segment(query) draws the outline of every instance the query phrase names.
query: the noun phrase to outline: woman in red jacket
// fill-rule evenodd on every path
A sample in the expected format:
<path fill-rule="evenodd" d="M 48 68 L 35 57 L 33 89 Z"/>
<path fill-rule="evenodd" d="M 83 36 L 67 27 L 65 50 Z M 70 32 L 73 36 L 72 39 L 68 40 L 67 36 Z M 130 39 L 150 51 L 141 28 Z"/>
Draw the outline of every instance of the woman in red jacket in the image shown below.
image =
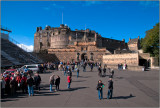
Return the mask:
<path fill-rule="evenodd" d="M 18 85 L 18 89 L 20 89 L 21 77 L 21 75 L 19 73 L 16 78 L 16 81 Z"/>
<path fill-rule="evenodd" d="M 70 88 L 71 80 L 71 76 L 68 75 L 67 78 L 68 84 L 68 88 Z"/>

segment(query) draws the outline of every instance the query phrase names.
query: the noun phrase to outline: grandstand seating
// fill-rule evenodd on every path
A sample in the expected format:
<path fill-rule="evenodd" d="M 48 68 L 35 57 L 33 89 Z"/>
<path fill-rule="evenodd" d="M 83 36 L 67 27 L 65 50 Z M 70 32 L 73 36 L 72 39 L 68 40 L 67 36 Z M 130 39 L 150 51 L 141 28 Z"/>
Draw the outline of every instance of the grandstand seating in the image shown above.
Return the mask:
<path fill-rule="evenodd" d="M 22 64 L 22 65 L 24 64 L 39 63 L 43 61 L 39 59 L 30 53 L 27 52 L 22 49 L 13 43 L 8 40 L 4 39 L 1 38 L 1 50 L 7 54 L 11 57 L 15 59 L 16 61 L 14 62 L 18 62 Z M 3 55 L 1 54 L 2 59 L 1 66 L 1 67 L 6 65 L 9 64 L 15 64 L 9 60 Z"/>
<path fill-rule="evenodd" d="M 15 65 L 13 63 L 3 56 L 1 54 L 1 64 L 4 66 L 10 66 Z"/>

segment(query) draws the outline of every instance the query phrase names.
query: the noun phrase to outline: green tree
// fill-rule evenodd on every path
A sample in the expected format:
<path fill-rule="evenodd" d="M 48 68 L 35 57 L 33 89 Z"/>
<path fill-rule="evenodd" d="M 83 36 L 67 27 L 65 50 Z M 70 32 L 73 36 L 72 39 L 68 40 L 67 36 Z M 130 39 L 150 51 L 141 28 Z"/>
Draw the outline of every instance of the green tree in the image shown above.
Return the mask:
<path fill-rule="evenodd" d="M 155 57 L 159 57 L 159 23 L 158 23 L 152 28 L 154 29 L 151 29 L 147 31 L 146 30 L 146 35 L 144 39 L 142 39 L 141 44 L 141 46 L 144 52 L 146 53 L 150 53 L 151 55 L 151 56 Z"/>

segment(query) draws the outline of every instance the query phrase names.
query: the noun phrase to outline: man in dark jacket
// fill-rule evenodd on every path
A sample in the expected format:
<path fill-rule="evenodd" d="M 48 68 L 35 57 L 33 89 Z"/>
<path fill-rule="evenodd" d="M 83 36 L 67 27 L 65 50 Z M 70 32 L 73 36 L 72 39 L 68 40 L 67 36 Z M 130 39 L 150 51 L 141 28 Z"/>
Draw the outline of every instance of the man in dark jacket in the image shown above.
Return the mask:
<path fill-rule="evenodd" d="M 108 94 L 107 99 L 111 99 L 112 98 L 113 90 L 113 83 L 112 78 L 109 78 L 108 85 Z"/>
<path fill-rule="evenodd" d="M 12 77 L 12 80 L 10 82 L 10 86 L 11 92 L 10 92 L 12 96 L 16 93 L 15 92 L 16 81 L 14 77 Z"/>
<path fill-rule="evenodd" d="M 40 90 L 41 77 L 40 76 L 37 72 L 34 77 L 34 81 L 36 89 L 37 90 L 41 91 Z"/>
<path fill-rule="evenodd" d="M 32 92 L 32 96 L 34 96 L 34 92 L 33 87 L 34 81 L 31 75 L 29 73 L 27 80 L 28 90 L 29 96 L 31 96 L 31 92 Z"/>
<path fill-rule="evenodd" d="M 57 74 L 57 77 L 55 81 L 56 89 L 55 91 L 58 91 L 59 89 L 60 82 L 60 78 Z"/>
<path fill-rule="evenodd" d="M 93 63 L 90 64 L 91 72 L 93 69 Z"/>
<path fill-rule="evenodd" d="M 102 70 L 100 65 L 98 68 L 98 74 L 101 78 L 102 74 Z"/>
<path fill-rule="evenodd" d="M 99 96 L 99 100 L 103 99 L 103 89 L 104 85 L 101 80 L 99 80 L 97 85 L 98 95 Z"/>

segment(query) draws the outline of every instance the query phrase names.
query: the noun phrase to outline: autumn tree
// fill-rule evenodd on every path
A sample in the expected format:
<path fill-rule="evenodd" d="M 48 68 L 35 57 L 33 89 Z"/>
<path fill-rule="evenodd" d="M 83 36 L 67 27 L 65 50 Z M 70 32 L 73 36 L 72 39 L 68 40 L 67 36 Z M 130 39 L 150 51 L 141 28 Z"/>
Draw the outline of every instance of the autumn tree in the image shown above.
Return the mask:
<path fill-rule="evenodd" d="M 147 31 L 146 32 L 146 37 L 145 35 L 144 39 L 141 40 L 141 46 L 145 54 L 146 53 L 150 53 L 151 55 L 151 56 L 155 57 L 159 57 L 159 23 L 158 23 L 153 27 L 154 28 Z"/>

